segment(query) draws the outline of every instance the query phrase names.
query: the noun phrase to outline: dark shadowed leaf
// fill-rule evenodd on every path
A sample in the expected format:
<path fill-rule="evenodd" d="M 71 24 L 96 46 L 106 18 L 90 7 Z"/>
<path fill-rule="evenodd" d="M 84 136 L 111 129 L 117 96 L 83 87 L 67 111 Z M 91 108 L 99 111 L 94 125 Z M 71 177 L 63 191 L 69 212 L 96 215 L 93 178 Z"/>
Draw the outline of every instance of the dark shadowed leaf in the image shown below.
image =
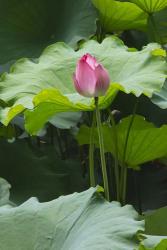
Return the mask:
<path fill-rule="evenodd" d="M 83 38 L 86 38 L 96 31 L 96 26 L 95 22 L 96 14 L 94 7 L 92 5 L 90 0 L 60 0 L 23 0 L 0 0 L 1 11 L 0 12 L 0 64 L 6 63 L 10 60 L 17 59 L 21 57 L 38 57 L 43 49 L 47 46 L 57 41 L 64 41 L 73 45 L 79 40 Z"/>
<path fill-rule="evenodd" d="M 23 202 L 29 198 L 33 196 L 37 197 L 41 201 L 46 201 L 57 198 L 61 195 L 69 194 L 75 191 L 80 191 L 84 190 L 87 186 L 87 179 L 82 176 L 82 171 L 81 167 L 80 162 L 76 159 L 61 160 L 59 156 L 55 153 L 57 152 L 55 146 L 44 145 L 39 148 L 34 143 L 27 139 L 27 143 L 23 140 L 17 140 L 13 143 L 7 143 L 1 139 L 0 148 L 1 170 L 1 177 L 5 178 L 12 186 L 11 193 L 11 200 L 17 204 Z M 32 143 L 31 147 L 27 145 Z"/>
<path fill-rule="evenodd" d="M 148 19 L 148 27 L 147 32 L 151 41 L 157 42 L 161 44 L 166 44 L 167 42 L 167 8 L 164 9 L 158 12 L 152 14 Z"/>

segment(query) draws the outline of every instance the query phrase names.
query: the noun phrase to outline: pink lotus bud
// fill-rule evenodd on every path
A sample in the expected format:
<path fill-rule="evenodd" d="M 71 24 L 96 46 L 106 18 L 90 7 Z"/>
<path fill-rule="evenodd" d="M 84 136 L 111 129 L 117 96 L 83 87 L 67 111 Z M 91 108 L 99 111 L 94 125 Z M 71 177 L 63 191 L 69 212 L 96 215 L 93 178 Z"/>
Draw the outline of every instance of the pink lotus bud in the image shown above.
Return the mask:
<path fill-rule="evenodd" d="M 97 62 L 96 58 L 92 56 L 89 54 L 85 54 L 78 62 L 77 64 L 76 71 L 73 76 L 74 84 L 76 91 L 81 95 L 87 97 L 96 97 L 100 96 L 105 95 L 106 92 L 109 86 L 110 80 L 109 75 L 107 71 L 102 65 Z"/>

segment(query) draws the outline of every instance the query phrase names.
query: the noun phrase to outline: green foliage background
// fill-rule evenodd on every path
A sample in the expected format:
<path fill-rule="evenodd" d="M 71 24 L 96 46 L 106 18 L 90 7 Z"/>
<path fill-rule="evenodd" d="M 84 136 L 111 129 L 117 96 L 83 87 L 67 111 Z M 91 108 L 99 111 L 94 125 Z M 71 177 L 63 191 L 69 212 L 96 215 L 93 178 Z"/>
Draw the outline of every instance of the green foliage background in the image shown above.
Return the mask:
<path fill-rule="evenodd" d="M 32 1 L 0 0 L 1 7 L 0 18 L 0 117 L 1 124 L 0 137 L 1 177 L 5 178 L 12 186 L 9 200 L 9 184 L 1 178 L 0 185 L 0 213 L 2 228 L 0 235 L 0 243 L 4 250 L 17 249 L 23 243 L 25 250 L 30 248 L 71 249 L 106 249 L 110 246 L 115 250 L 132 249 L 156 249 L 165 250 L 167 246 L 166 236 L 167 230 L 165 222 L 166 208 L 162 208 L 150 214 L 145 213 L 145 233 L 143 222 L 139 220 L 138 215 L 131 206 L 120 207 L 118 203 L 107 203 L 99 193 L 99 189 L 89 189 L 82 193 L 60 198 L 55 200 L 59 196 L 85 190 L 89 187 L 88 168 L 88 148 L 91 120 L 91 111 L 95 109 L 93 100 L 82 97 L 76 93 L 73 86 L 72 77 L 77 60 L 85 53 L 90 52 L 106 67 L 109 72 L 111 80 L 111 86 L 105 96 L 100 98 L 100 107 L 102 111 L 102 117 L 105 122 L 103 128 L 110 181 L 113 184 L 113 157 L 116 156 L 114 130 L 105 108 L 111 111 L 118 108 L 122 113 L 116 117 L 116 129 L 118 133 L 118 158 L 120 166 L 123 161 L 126 136 L 134 104 L 139 97 L 138 111 L 132 126 L 126 152 L 125 163 L 130 168 L 128 178 L 129 184 L 127 197 L 140 213 L 142 209 L 147 210 L 156 208 L 162 204 L 166 204 L 166 193 L 165 176 L 167 176 L 166 161 L 166 121 L 167 95 L 165 78 L 167 74 L 166 55 L 167 34 L 166 30 L 167 20 L 167 0 L 121 0 L 74 0 L 50 1 L 38 0 Z M 158 194 L 146 202 L 140 199 L 146 192 L 141 185 L 148 191 L 156 190 Z M 98 184 L 102 184 L 99 160 L 96 152 L 95 157 Z M 159 174 L 158 180 L 150 174 L 152 169 L 149 162 L 158 159 L 158 163 L 153 163 L 153 168 Z M 35 196 L 41 201 L 50 201 L 47 203 L 40 203 L 33 199 L 27 201 L 31 196 Z M 40 228 L 34 233 L 30 219 Z M 141 179 L 140 173 L 144 175 L 152 176 L 152 180 Z M 95 144 L 98 149 L 97 135 L 95 132 Z M 14 207 L 14 203 L 18 205 L 26 201 L 23 205 Z M 34 213 L 39 215 L 34 222 Z M 27 241 L 24 236 L 30 231 Z M 57 222 L 54 217 L 58 212 Z M 79 147 L 75 138 L 80 142 Z M 73 211 L 73 218 L 69 211 Z M 113 239 L 107 235 L 114 235 Z M 21 224 L 24 217 L 24 226 Z"/>

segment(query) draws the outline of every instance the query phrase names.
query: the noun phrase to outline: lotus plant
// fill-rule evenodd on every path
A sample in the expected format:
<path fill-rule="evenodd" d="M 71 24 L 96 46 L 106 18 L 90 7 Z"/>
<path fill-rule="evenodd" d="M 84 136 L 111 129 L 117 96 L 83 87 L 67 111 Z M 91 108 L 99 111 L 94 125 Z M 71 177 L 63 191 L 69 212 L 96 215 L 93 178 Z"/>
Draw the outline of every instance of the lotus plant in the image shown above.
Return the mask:
<path fill-rule="evenodd" d="M 106 95 L 105 94 L 109 87 L 110 82 L 110 78 L 108 73 L 106 69 L 101 64 L 97 62 L 96 58 L 89 54 L 84 54 L 80 59 L 77 64 L 75 73 L 73 75 L 74 85 L 77 92 L 81 95 L 85 97 L 94 97 L 95 101 L 96 116 L 96 120 L 98 132 L 100 149 L 101 162 L 103 178 L 104 186 L 104 191 L 106 199 L 108 200 L 110 199 L 109 194 L 109 189 L 107 173 L 105 158 L 104 149 L 103 135 L 102 130 L 100 113 L 98 105 L 98 97 L 104 95 Z M 90 164 L 90 183 L 93 187 L 95 185 L 94 168 L 94 164 Z M 94 161 L 92 156 L 94 151 L 93 144 L 93 132 L 92 130 L 90 141 L 90 152 L 89 157 L 93 160 L 90 162 Z M 93 127 L 94 122 L 93 121 L 92 126 L 93 129 L 94 125 Z"/>

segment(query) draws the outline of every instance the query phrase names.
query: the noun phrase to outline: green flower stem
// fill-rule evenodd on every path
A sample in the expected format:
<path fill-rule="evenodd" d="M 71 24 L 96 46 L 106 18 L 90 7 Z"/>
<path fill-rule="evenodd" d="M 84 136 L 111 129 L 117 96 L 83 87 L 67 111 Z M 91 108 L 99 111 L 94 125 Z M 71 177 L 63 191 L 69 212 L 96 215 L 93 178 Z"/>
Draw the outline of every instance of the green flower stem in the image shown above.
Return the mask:
<path fill-rule="evenodd" d="M 138 98 L 137 100 L 134 107 L 132 116 L 128 127 L 126 136 L 124 149 L 123 156 L 123 160 L 121 168 L 121 179 L 120 186 L 121 184 L 120 188 L 122 196 L 122 202 L 123 206 L 126 202 L 126 198 L 127 184 L 127 170 L 126 159 L 126 155 L 128 143 L 130 132 L 135 116 L 138 104 Z"/>
<path fill-rule="evenodd" d="M 105 197 L 108 201 L 110 200 L 109 191 L 108 179 L 106 165 L 104 150 L 104 145 L 102 129 L 100 113 L 98 105 L 98 97 L 95 97 L 96 116 L 97 127 L 99 139 L 100 152 L 101 162 L 102 171 L 104 186 L 104 191 Z"/>
<path fill-rule="evenodd" d="M 89 163 L 90 179 L 90 186 L 95 187 L 96 185 L 95 177 L 94 162 L 94 135 L 95 127 L 96 119 L 95 112 L 93 112 L 93 117 L 91 130 L 90 135 L 89 153 Z"/>
<path fill-rule="evenodd" d="M 105 32 L 102 26 L 100 21 L 98 19 L 96 23 L 97 27 L 97 32 L 96 30 L 97 40 L 100 44 L 101 43 L 105 37 Z"/>
<path fill-rule="evenodd" d="M 126 198 L 127 186 L 127 171 L 128 169 L 126 164 L 125 164 L 122 166 L 123 170 L 123 176 L 122 191 L 122 203 L 124 206 L 126 202 Z"/>
<path fill-rule="evenodd" d="M 111 123 L 113 127 L 114 135 L 114 142 L 115 150 L 114 165 L 115 177 L 116 185 L 116 189 L 117 201 L 120 201 L 120 194 L 119 179 L 120 178 L 119 173 L 120 175 L 119 171 L 118 156 L 118 139 L 117 130 L 114 118 L 112 113 L 109 109 L 109 112 Z"/>

